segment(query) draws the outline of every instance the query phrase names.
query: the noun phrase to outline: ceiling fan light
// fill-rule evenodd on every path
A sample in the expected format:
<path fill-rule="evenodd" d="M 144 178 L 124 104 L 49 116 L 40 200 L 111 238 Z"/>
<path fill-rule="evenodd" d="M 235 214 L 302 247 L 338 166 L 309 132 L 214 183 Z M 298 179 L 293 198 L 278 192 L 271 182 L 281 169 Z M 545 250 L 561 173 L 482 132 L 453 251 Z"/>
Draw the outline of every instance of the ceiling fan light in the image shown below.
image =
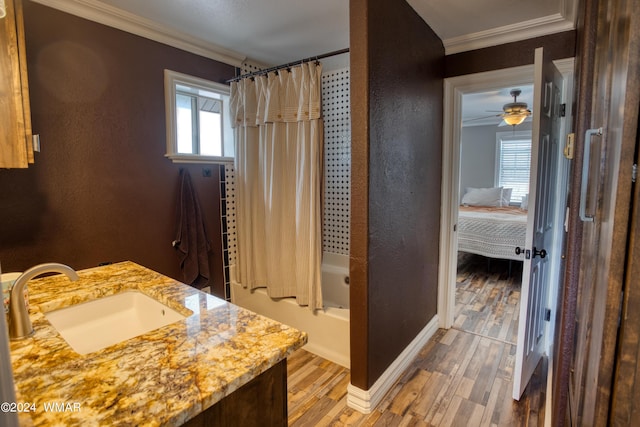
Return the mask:
<path fill-rule="evenodd" d="M 506 124 L 513 126 L 523 123 L 526 118 L 531 115 L 531 111 L 528 109 L 528 105 L 523 102 L 517 102 L 517 98 L 521 93 L 521 89 L 513 89 L 510 93 L 514 98 L 513 102 L 505 104 L 503 107 L 504 114 L 503 119 Z"/>
<path fill-rule="evenodd" d="M 508 125 L 515 126 L 520 124 L 523 123 L 527 116 L 526 114 L 511 114 L 503 117 L 504 120 Z"/>
<path fill-rule="evenodd" d="M 503 111 L 506 113 L 517 113 L 524 112 L 528 110 L 528 106 L 526 103 L 520 102 L 513 102 L 511 103 L 505 104 L 503 107 Z"/>

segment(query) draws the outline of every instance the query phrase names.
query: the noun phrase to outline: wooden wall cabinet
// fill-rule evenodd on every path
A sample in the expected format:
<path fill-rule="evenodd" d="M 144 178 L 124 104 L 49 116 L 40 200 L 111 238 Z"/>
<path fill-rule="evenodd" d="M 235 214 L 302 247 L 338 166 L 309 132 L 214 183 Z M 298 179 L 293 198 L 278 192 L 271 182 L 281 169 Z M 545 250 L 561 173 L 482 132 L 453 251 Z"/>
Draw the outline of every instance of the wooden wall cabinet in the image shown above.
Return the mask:
<path fill-rule="evenodd" d="M 0 168 L 25 168 L 34 161 L 27 73 L 24 27 L 22 7 L 22 0 L 5 0 L 7 14 L 5 18 L 0 18 Z"/>

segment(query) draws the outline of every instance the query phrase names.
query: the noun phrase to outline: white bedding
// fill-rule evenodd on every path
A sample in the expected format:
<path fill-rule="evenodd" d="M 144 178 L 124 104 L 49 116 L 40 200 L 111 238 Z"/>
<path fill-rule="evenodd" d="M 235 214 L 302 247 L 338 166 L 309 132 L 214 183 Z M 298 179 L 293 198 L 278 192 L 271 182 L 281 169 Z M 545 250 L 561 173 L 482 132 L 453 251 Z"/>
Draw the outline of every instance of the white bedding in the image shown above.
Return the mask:
<path fill-rule="evenodd" d="M 494 258 L 517 260 L 524 260 L 524 254 L 515 255 L 515 247 L 524 248 L 527 222 L 527 212 L 515 207 L 472 207 L 460 206 L 458 222 L 458 250 Z"/>

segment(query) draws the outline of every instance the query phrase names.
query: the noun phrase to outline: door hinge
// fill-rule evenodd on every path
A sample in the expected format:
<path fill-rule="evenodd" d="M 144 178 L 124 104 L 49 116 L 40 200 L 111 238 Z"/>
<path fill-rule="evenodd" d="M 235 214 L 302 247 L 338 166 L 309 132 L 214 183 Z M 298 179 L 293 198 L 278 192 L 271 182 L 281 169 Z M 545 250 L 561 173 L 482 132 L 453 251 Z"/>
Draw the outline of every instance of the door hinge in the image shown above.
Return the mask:
<path fill-rule="evenodd" d="M 453 229 L 454 232 L 458 231 L 457 230 L 457 224 L 454 224 Z"/>
<path fill-rule="evenodd" d="M 565 117 L 566 115 L 566 103 L 564 103 L 560 105 L 560 117 Z"/>
<path fill-rule="evenodd" d="M 635 183 L 637 178 L 637 164 L 634 164 L 632 168 L 632 183 Z"/>
<path fill-rule="evenodd" d="M 551 317 L 551 310 L 549 308 L 545 308 L 544 319 L 546 321 L 550 321 Z"/>

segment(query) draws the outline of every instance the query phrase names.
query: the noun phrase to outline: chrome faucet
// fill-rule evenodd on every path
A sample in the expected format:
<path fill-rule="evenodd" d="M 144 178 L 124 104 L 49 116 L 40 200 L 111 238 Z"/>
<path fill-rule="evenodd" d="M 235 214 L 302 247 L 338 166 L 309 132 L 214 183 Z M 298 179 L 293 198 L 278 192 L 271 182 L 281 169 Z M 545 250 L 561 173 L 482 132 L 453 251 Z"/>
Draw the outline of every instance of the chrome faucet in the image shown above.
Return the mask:
<path fill-rule="evenodd" d="M 77 273 L 71 268 L 63 264 L 55 263 L 45 263 L 34 266 L 23 272 L 15 281 L 10 293 L 9 312 L 9 336 L 11 340 L 15 340 L 25 338 L 33 333 L 33 327 L 25 304 L 24 293 L 24 289 L 28 281 L 44 273 L 64 273 L 72 282 L 78 279 Z"/>

